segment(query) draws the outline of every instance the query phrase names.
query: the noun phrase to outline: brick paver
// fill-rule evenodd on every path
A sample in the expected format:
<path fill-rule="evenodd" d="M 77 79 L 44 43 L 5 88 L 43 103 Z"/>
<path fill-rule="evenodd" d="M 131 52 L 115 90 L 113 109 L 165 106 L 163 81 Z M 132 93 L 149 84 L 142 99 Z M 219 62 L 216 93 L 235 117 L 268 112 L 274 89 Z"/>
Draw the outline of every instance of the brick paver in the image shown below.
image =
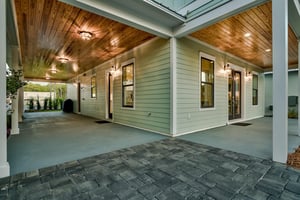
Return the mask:
<path fill-rule="evenodd" d="M 44 199 L 62 199 L 83 200 L 87 199 L 132 200 L 145 200 L 208 199 L 218 199 L 222 200 L 229 199 L 256 199 L 277 199 L 300 200 L 300 171 L 277 163 L 237 153 L 177 139 L 166 139 L 159 141 L 137 146 L 66 163 L 26 173 L 21 173 L 11 177 L 0 179 L 0 199 Z"/>

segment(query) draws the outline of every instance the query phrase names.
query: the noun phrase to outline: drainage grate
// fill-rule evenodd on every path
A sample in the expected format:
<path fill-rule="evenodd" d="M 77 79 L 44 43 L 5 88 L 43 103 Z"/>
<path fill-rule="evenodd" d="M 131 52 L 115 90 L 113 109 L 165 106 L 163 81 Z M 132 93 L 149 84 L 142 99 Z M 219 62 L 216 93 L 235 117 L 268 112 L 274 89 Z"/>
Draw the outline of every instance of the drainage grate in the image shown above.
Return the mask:
<path fill-rule="evenodd" d="M 230 125 L 243 126 L 248 126 L 252 124 L 250 123 L 246 123 L 241 122 L 237 123 L 234 123 Z"/>

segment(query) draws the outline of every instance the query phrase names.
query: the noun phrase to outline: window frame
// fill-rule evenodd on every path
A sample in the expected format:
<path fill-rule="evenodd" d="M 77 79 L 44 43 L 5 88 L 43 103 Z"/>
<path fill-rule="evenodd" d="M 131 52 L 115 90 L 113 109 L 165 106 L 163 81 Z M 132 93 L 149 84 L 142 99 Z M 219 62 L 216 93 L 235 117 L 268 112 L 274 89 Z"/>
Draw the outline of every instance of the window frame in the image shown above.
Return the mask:
<path fill-rule="evenodd" d="M 121 106 L 122 104 L 122 109 L 127 109 L 134 110 L 135 108 L 136 99 L 135 97 L 136 93 L 135 88 L 135 59 L 131 59 L 127 61 L 122 63 L 121 66 L 122 77 L 121 78 L 121 85 L 122 95 L 121 102 L 122 100 Z M 133 72 L 133 79 L 131 84 L 128 84 L 124 85 L 123 80 L 123 69 L 126 67 L 130 66 L 131 64 L 133 67 L 132 74 Z M 126 87 L 133 87 L 133 104 L 131 105 L 125 105 L 124 103 L 125 91 L 124 93 Z"/>
<path fill-rule="evenodd" d="M 203 110 L 214 110 L 215 108 L 215 90 L 216 72 L 216 57 L 202 52 L 200 52 L 199 57 L 199 92 L 199 107 L 200 111 Z M 213 105 L 211 106 L 206 106 L 202 107 L 202 103 L 201 102 L 202 100 L 201 95 L 202 91 L 202 87 L 201 87 L 203 82 L 202 81 L 202 58 L 206 59 L 207 60 L 213 61 L 214 65 L 213 66 L 213 83 L 211 84 L 206 82 L 205 84 L 210 84 L 212 87 L 212 99 Z"/>
<path fill-rule="evenodd" d="M 258 93 L 259 89 L 258 82 L 259 84 L 258 75 L 259 74 L 254 73 L 252 75 L 252 104 L 253 106 L 257 106 L 258 104 L 258 95 L 259 97 Z M 257 82 L 256 84 L 257 88 L 254 88 L 254 77 L 256 77 L 256 82 Z M 254 99 L 254 92 L 256 92 L 256 98 L 255 96 L 256 101 L 255 103 Z"/>
<path fill-rule="evenodd" d="M 96 76 L 92 76 L 91 79 L 91 98 L 97 98 L 97 89 Z"/>

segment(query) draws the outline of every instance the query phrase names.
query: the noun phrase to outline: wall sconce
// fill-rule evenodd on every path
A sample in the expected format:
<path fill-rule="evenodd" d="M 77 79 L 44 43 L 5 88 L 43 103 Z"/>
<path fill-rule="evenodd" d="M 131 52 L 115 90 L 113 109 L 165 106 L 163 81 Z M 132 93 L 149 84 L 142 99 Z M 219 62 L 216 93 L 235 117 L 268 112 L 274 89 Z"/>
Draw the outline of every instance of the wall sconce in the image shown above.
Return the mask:
<path fill-rule="evenodd" d="M 250 80 L 252 77 L 252 72 L 250 71 L 246 71 L 246 78 L 245 76 L 246 80 Z"/>
<path fill-rule="evenodd" d="M 224 72 L 230 73 L 231 72 L 231 68 L 229 64 L 228 63 L 224 65 Z"/>
<path fill-rule="evenodd" d="M 120 70 L 117 69 L 116 65 L 114 66 L 112 66 L 110 72 L 111 73 L 113 77 L 119 76 L 120 74 Z"/>

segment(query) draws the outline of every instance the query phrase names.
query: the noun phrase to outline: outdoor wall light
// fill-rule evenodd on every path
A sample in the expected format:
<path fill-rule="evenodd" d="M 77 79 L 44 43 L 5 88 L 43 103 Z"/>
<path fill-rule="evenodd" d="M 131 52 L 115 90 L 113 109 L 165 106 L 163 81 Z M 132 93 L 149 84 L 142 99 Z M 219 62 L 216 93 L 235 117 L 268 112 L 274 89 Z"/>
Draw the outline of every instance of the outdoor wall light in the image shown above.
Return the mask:
<path fill-rule="evenodd" d="M 224 72 L 230 73 L 231 72 L 231 68 L 229 64 L 228 63 L 224 65 Z"/>

